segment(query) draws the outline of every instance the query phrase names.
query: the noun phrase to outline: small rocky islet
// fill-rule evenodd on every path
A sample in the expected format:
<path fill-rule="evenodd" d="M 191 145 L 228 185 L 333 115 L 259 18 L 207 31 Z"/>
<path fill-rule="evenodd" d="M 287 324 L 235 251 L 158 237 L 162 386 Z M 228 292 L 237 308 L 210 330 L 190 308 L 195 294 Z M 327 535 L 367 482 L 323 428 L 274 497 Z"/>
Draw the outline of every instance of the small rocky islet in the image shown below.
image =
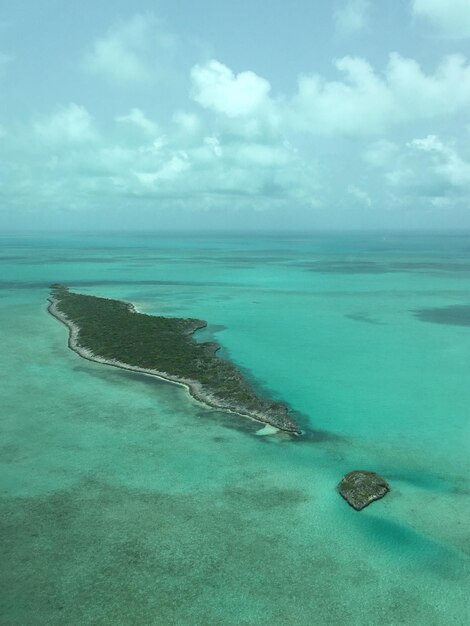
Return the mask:
<path fill-rule="evenodd" d="M 362 470 L 355 470 L 345 475 L 338 485 L 338 490 L 342 497 L 356 510 L 361 510 L 374 501 L 383 498 L 388 492 L 390 488 L 384 478 L 374 472 Z"/>

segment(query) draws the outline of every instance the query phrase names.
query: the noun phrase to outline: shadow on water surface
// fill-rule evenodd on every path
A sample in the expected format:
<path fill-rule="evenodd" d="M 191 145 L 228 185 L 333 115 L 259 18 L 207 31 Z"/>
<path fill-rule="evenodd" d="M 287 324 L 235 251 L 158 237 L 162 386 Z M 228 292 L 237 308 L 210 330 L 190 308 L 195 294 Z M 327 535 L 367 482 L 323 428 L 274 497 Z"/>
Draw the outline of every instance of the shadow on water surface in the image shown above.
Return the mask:
<path fill-rule="evenodd" d="M 394 468 L 389 471 L 382 469 L 388 480 L 392 482 L 396 482 L 401 481 L 408 484 L 423 490 L 439 493 L 446 493 L 451 492 L 454 487 L 456 479 L 448 478 L 431 472 L 427 470 L 426 471 L 421 468 L 415 470 L 403 468 L 398 471 Z"/>
<path fill-rule="evenodd" d="M 391 519 L 386 519 L 375 514 L 366 509 L 358 514 L 354 512 L 354 522 L 360 532 L 366 535 L 367 539 L 382 549 L 393 552 L 397 556 L 401 555 L 405 559 L 408 566 L 418 568 L 429 568 L 443 576 L 453 578 L 456 574 L 454 570 L 456 561 L 459 557 L 458 551 L 434 539 L 419 532 L 410 525 L 406 525 Z"/>

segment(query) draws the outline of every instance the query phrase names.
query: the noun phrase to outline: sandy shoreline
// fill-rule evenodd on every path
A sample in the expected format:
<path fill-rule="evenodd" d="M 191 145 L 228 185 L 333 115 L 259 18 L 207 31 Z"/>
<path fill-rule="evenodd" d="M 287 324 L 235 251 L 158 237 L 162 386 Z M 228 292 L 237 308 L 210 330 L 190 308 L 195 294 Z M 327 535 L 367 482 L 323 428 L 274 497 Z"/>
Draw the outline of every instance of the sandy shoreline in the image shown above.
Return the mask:
<path fill-rule="evenodd" d="M 132 366 L 123 362 L 103 358 L 96 355 L 91 351 L 79 345 L 78 341 L 79 327 L 62 313 L 58 309 L 56 300 L 52 295 L 48 299 L 50 303 L 48 307 L 48 312 L 54 317 L 65 325 L 69 330 L 68 347 L 73 351 L 83 358 L 90 361 L 154 377 L 164 381 L 179 385 L 187 389 L 192 398 L 212 408 L 235 414 L 272 427 L 277 431 L 281 431 L 293 434 L 300 434 L 299 432 L 288 429 L 284 429 L 264 415 L 256 413 L 247 413 L 225 405 L 202 390 L 201 385 L 197 381 L 171 376 L 166 373 L 151 369 L 141 368 L 137 366 Z M 135 307 L 129 303 L 129 311 L 136 312 Z"/>

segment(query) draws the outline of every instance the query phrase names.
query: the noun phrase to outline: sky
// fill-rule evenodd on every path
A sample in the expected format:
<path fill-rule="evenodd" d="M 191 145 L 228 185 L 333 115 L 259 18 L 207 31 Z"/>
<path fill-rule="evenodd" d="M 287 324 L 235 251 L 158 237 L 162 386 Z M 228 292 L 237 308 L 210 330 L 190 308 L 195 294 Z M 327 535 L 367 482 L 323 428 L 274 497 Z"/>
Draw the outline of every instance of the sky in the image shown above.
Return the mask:
<path fill-rule="evenodd" d="M 470 0 L 191 0 L 82 0 L 78 3 L 61 0 L 0 0 L 0 230 L 259 230 L 470 229 Z"/>

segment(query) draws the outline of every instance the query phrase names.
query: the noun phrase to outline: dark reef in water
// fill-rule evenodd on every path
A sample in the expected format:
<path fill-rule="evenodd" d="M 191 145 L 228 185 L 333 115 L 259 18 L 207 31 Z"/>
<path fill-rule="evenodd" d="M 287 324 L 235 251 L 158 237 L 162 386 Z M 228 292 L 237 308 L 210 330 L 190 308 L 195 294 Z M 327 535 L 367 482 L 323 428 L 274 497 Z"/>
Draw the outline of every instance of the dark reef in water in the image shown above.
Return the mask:
<path fill-rule="evenodd" d="M 448 273 L 466 273 L 470 272 L 470 263 L 462 262 L 444 261 L 396 261 L 386 260 L 377 262 L 377 261 L 352 257 L 346 260 L 335 259 L 315 261 L 308 261 L 296 264 L 296 266 L 312 272 L 334 274 L 381 274 L 418 272 L 419 273 L 431 273 L 436 276 Z"/>
<path fill-rule="evenodd" d="M 466 304 L 462 305 L 452 305 L 444 307 L 440 307 L 414 310 L 414 315 L 421 321 L 447 325 L 470 326 L 470 305 Z"/>
<path fill-rule="evenodd" d="M 374 472 L 366 471 L 352 471 L 344 476 L 338 487 L 339 492 L 354 509 L 360 510 L 367 506 L 372 502 L 385 496 L 389 490 L 389 486 L 383 478 Z"/>
<path fill-rule="evenodd" d="M 199 343 L 191 336 L 195 331 L 206 326 L 206 322 L 202 320 L 164 317 L 138 313 L 131 304 L 115 300 L 70 292 L 65 286 L 52 284 L 49 312 L 70 328 L 69 347 L 86 359 L 160 377 L 186 386 L 194 398 L 216 408 L 233 412 L 273 426 L 289 433 L 300 434 L 300 428 L 288 414 L 288 408 L 282 403 L 274 402 L 257 394 L 250 384 L 232 363 L 217 356 L 218 344 L 211 342 Z"/>

